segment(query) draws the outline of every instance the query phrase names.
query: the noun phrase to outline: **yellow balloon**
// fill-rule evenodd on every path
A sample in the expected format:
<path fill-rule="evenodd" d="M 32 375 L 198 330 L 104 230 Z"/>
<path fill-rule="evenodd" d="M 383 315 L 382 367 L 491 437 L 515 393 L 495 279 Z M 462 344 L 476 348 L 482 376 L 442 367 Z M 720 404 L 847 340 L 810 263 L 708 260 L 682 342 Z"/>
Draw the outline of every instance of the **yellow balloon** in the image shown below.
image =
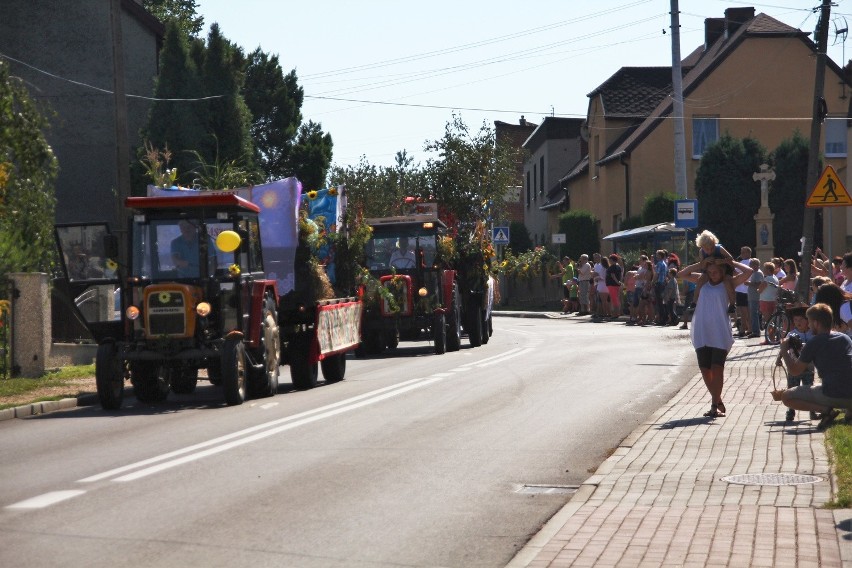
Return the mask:
<path fill-rule="evenodd" d="M 216 239 L 216 244 L 217 248 L 226 253 L 232 252 L 240 246 L 241 238 L 235 231 L 225 230 L 218 235 Z"/>

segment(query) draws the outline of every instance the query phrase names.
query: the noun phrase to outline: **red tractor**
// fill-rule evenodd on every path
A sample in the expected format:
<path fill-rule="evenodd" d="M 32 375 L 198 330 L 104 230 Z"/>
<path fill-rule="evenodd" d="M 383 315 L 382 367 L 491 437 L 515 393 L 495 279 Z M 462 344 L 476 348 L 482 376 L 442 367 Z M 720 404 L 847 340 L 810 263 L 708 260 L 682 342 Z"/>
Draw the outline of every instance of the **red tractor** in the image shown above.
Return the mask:
<path fill-rule="evenodd" d="M 221 386 L 226 404 L 239 405 L 248 397 L 273 396 L 278 390 L 280 363 L 288 362 L 295 388 L 309 388 L 315 385 L 320 361 L 328 383 L 344 379 L 346 351 L 354 350 L 359 343 L 361 304 L 355 297 L 294 305 L 279 299 L 277 282 L 265 273 L 259 206 L 230 192 L 176 192 L 175 196 L 131 197 L 125 201 L 131 216 L 126 266 L 117 265 L 119 244 L 106 223 L 57 225 L 56 231 L 65 277 L 55 282 L 66 297 L 74 299 L 74 307 L 98 344 L 95 379 L 102 408 L 115 410 L 122 405 L 125 379 L 131 380 L 137 400 L 147 403 L 164 401 L 170 391 L 188 394 L 195 389 L 200 369 L 205 369 L 211 383 Z"/>
<path fill-rule="evenodd" d="M 447 227 L 432 209 L 425 208 L 425 213 L 394 217 L 366 219 L 372 230 L 372 238 L 367 244 L 365 254 L 366 266 L 381 288 L 365 300 L 362 328 L 362 350 L 369 354 L 379 353 L 386 348 L 395 348 L 400 341 L 431 339 L 436 354 L 460 350 L 463 329 L 468 335 L 471 346 L 479 346 L 490 337 L 490 312 L 493 290 L 490 278 L 479 283 L 465 261 L 450 262 L 441 243 L 448 233 Z"/>

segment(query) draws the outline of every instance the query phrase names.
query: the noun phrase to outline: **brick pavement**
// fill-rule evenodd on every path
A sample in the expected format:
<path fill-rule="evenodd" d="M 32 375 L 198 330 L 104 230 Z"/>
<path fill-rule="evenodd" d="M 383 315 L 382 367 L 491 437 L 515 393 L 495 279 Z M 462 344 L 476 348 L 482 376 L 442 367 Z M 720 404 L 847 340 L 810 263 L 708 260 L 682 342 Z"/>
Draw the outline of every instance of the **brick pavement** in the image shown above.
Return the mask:
<path fill-rule="evenodd" d="M 737 341 L 729 356 L 723 397 L 729 414 L 712 420 L 701 416 L 709 407 L 709 397 L 698 372 L 678 394 L 631 434 L 511 562 L 509 568 L 640 566 L 823 567 L 852 566 L 852 510 L 831 510 L 823 507 L 832 497 L 832 480 L 823 434 L 816 430 L 817 421 L 798 420 L 785 423 L 785 408 L 770 398 L 771 371 L 778 348 L 759 345 L 759 340 Z M 721 477 L 736 474 L 793 474 L 821 476 L 822 482 L 792 485 L 742 485 L 725 482 Z"/>

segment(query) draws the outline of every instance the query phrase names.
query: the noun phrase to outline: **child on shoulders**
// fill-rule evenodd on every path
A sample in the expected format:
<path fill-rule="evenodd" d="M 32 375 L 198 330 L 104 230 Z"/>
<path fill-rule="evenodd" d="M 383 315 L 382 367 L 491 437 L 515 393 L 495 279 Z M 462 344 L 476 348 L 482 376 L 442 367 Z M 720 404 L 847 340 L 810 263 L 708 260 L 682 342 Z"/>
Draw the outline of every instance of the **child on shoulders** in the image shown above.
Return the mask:
<path fill-rule="evenodd" d="M 709 264 L 716 263 L 725 265 L 725 276 L 723 281 L 725 286 L 729 301 L 729 313 L 734 313 L 736 299 L 735 288 L 733 284 L 733 268 L 728 262 L 734 260 L 731 254 L 720 244 L 718 239 L 712 232 L 705 230 L 696 237 L 696 244 L 699 248 L 700 264 L 702 275 L 696 284 L 694 298 L 694 302 L 697 303 L 701 289 L 708 279 L 706 273 L 706 269 Z"/>

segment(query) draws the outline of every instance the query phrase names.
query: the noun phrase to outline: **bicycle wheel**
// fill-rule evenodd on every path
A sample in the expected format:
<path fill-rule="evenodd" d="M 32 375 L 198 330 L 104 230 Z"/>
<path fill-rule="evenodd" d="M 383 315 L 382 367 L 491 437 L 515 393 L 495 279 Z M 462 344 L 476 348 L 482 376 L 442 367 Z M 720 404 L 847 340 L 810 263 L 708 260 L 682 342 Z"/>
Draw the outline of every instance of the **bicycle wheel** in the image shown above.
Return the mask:
<path fill-rule="evenodd" d="M 779 312 L 772 315 L 767 323 L 765 330 L 765 338 L 767 343 L 772 345 L 779 344 L 787 334 L 789 330 L 789 319 L 785 312 Z"/>

